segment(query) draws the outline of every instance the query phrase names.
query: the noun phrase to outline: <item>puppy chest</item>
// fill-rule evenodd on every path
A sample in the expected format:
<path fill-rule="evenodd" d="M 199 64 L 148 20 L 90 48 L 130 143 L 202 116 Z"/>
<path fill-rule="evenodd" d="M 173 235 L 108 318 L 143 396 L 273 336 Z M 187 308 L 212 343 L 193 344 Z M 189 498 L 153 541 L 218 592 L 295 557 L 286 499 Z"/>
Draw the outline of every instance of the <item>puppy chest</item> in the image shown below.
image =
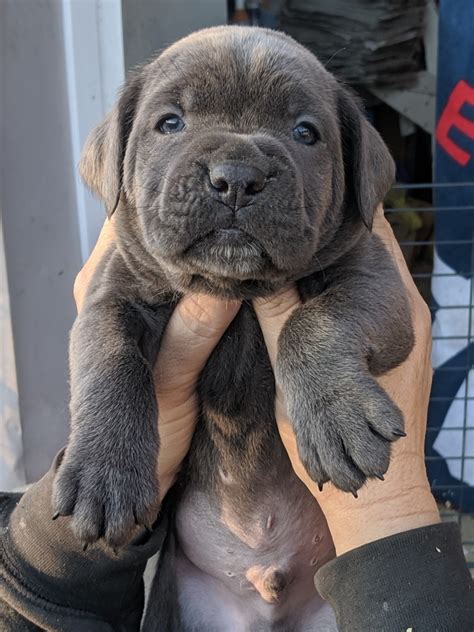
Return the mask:
<path fill-rule="evenodd" d="M 226 418 L 231 424 L 233 419 L 239 419 L 240 432 L 244 432 L 246 426 L 252 425 L 253 421 L 262 423 L 273 421 L 274 397 L 275 390 L 273 374 L 261 331 L 254 313 L 250 307 L 243 305 L 239 313 L 227 330 L 208 361 L 201 376 L 199 388 L 200 399 L 205 416 L 217 423 L 223 422 Z"/>

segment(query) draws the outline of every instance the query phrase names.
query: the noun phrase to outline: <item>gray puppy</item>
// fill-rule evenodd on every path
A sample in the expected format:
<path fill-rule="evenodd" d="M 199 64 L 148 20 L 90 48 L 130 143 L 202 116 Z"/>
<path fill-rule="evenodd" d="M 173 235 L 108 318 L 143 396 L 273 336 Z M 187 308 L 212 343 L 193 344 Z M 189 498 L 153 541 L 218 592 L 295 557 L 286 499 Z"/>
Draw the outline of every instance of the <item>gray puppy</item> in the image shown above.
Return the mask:
<path fill-rule="evenodd" d="M 275 520 L 289 520 L 281 539 L 287 544 L 298 527 L 301 548 L 314 546 L 299 520 L 313 520 L 310 497 L 293 475 L 277 435 L 274 414 L 274 377 L 250 299 L 271 294 L 294 281 L 304 304 L 288 320 L 279 340 L 277 379 L 283 390 L 302 461 L 311 477 L 321 485 L 328 481 L 354 495 L 369 477 L 382 477 L 388 466 L 391 442 L 404 435 L 402 415 L 373 378 L 403 362 L 414 344 L 409 309 L 397 271 L 379 239 L 370 233 L 374 212 L 394 180 L 394 165 L 385 144 L 361 113 L 356 101 L 307 50 L 282 33 L 238 27 L 221 27 L 196 33 L 178 42 L 130 77 L 113 112 L 92 132 L 80 165 L 84 180 L 114 214 L 117 237 L 88 290 L 84 308 L 73 327 L 71 339 L 71 437 L 55 482 L 54 507 L 62 515 L 74 514 L 73 526 L 80 539 L 88 544 L 102 537 L 115 548 L 130 540 L 138 524 L 152 526 L 158 512 L 156 469 L 159 441 L 152 369 L 166 324 L 178 299 L 186 293 L 201 292 L 244 300 L 241 309 L 207 363 L 199 383 L 201 416 L 181 479 L 175 509 L 178 548 L 198 567 L 212 574 L 212 559 L 224 569 L 223 550 L 239 530 L 251 530 L 265 513 L 268 534 Z M 251 559 L 240 570 L 268 603 L 276 603 L 299 572 L 288 563 L 271 563 L 267 557 L 259 581 L 248 577 Z M 158 629 L 188 629 L 175 622 Z M 268 555 L 278 557 L 277 543 Z"/>

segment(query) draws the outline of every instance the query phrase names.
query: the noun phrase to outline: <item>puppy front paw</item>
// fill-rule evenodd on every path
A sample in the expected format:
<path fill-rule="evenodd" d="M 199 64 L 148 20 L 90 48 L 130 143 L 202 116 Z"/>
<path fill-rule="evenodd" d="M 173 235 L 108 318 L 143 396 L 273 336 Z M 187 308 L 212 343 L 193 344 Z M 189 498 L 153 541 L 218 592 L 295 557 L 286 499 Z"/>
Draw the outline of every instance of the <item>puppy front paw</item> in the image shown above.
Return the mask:
<path fill-rule="evenodd" d="M 403 417 L 400 411 L 370 375 L 363 374 L 349 380 L 342 380 L 335 384 L 307 386 L 299 391 L 291 390 L 287 400 L 288 412 L 294 428 L 301 460 L 311 478 L 321 486 L 329 480 L 341 490 L 356 494 L 369 477 L 382 478 L 388 468 L 392 442 L 403 436 Z"/>
<path fill-rule="evenodd" d="M 54 517 L 72 515 L 72 530 L 85 547 L 102 537 L 108 545 L 115 549 L 128 544 L 137 532 L 137 524 L 150 528 L 157 516 L 159 508 L 158 486 L 156 476 L 156 464 L 145 458 L 131 455 L 127 451 L 109 450 L 99 450 L 86 442 L 73 442 L 66 450 L 53 485 L 53 505 Z"/>

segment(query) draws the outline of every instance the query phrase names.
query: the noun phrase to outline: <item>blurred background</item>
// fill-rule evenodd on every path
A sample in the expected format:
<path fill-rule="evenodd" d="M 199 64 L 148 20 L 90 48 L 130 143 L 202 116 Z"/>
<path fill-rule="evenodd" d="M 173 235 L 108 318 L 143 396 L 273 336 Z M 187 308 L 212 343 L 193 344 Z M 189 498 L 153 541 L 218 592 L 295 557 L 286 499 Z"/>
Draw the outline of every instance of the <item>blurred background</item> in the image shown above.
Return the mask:
<path fill-rule="evenodd" d="M 433 362 L 435 371 L 426 448 L 429 478 L 445 519 L 461 521 L 467 559 L 474 566 L 474 423 L 472 359 L 474 180 L 474 4 L 470 0 L 149 0 L 0 0 L 0 211 L 0 489 L 14 489 L 39 478 L 47 470 L 54 454 L 66 443 L 68 432 L 67 338 L 75 313 L 72 291 L 74 278 L 92 248 L 106 213 L 79 181 L 76 167 L 86 135 L 108 112 L 128 71 L 185 34 L 203 27 L 228 23 L 259 25 L 281 29 L 311 49 L 329 70 L 361 95 L 367 116 L 383 136 L 397 163 L 397 183 L 385 201 L 386 213 L 403 248 L 408 265 L 433 315 Z"/>

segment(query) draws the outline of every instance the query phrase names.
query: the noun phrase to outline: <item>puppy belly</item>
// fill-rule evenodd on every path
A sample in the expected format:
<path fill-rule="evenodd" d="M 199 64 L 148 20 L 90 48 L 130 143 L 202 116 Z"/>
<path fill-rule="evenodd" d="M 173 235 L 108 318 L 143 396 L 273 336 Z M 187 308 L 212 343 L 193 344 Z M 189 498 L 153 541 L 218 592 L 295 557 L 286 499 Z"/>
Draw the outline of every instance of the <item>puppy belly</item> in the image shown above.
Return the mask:
<path fill-rule="evenodd" d="M 248 596 L 239 597 L 222 583 L 194 566 L 180 551 L 177 558 L 177 587 L 181 621 L 181 632 L 338 632 L 334 614 L 330 606 L 316 593 L 302 605 L 295 603 L 290 616 L 279 617 L 272 607 L 253 603 Z"/>
<path fill-rule="evenodd" d="M 332 612 L 315 591 L 313 580 L 315 571 L 334 555 L 331 539 L 322 513 L 306 489 L 293 474 L 288 474 L 288 480 L 281 480 L 272 488 L 266 488 L 244 509 L 234 500 L 240 496 L 230 482 L 225 485 L 218 501 L 202 491 L 188 491 L 178 509 L 176 522 L 178 542 L 177 576 L 180 608 L 186 631 L 253 632 L 304 632 L 314 630 L 331 632 L 336 629 Z"/>

